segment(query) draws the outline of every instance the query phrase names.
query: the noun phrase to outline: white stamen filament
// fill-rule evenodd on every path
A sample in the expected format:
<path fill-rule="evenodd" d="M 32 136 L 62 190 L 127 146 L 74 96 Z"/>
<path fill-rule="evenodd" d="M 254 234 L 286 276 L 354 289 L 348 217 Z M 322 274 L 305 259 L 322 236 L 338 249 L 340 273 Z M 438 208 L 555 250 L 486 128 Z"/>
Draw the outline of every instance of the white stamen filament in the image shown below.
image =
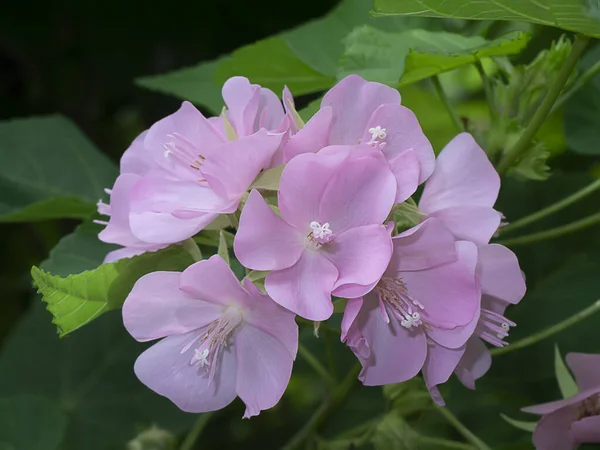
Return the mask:
<path fill-rule="evenodd" d="M 516 327 L 516 324 L 500 314 L 482 307 L 479 322 L 476 329 L 476 333 L 480 338 L 494 346 L 501 348 L 509 344 L 503 339 L 509 336 L 510 327 Z"/>
<path fill-rule="evenodd" d="M 310 223 L 310 225 L 314 238 L 319 239 L 328 239 L 333 233 L 328 222 L 325 222 L 322 226 L 318 221 L 314 221 Z"/>
<path fill-rule="evenodd" d="M 392 313 L 400 322 L 401 326 L 407 329 L 416 328 L 423 324 L 420 313 L 416 309 L 423 311 L 426 308 L 418 301 L 409 296 L 405 283 L 400 279 L 393 279 L 385 277 L 379 281 L 376 289 L 382 308 L 385 313 L 385 307 L 388 307 Z M 383 319 L 389 322 L 389 317 L 386 312 Z"/>
<path fill-rule="evenodd" d="M 174 133 L 166 135 L 172 141 L 163 144 L 164 152 L 163 154 L 165 159 L 169 159 L 174 162 L 177 161 L 189 168 L 196 170 L 200 170 L 200 167 L 206 158 L 198 152 L 198 149 L 188 140 L 178 133 Z"/>
<path fill-rule="evenodd" d="M 382 140 L 386 139 L 387 135 L 386 129 L 378 125 L 378 126 L 371 128 L 367 131 L 372 135 L 370 142 L 369 140 L 369 144 L 373 144 L 377 143 Z"/>

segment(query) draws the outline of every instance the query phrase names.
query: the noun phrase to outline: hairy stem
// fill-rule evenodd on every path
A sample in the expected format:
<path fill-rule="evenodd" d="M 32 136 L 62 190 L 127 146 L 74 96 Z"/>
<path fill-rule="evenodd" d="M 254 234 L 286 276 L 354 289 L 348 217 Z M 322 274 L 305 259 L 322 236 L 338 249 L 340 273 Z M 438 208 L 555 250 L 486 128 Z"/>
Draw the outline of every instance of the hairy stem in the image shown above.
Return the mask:
<path fill-rule="evenodd" d="M 436 405 L 437 410 L 450 424 L 454 426 L 457 431 L 469 442 L 478 450 L 491 450 L 489 446 L 486 444 L 479 438 L 461 423 L 455 415 L 446 407 L 442 407 Z"/>
<path fill-rule="evenodd" d="M 194 447 L 194 445 L 214 413 L 206 413 L 200 414 L 198 418 L 194 424 L 192 428 L 185 438 L 180 447 L 179 450 L 192 450 Z"/>
<path fill-rule="evenodd" d="M 312 367 L 319 376 L 330 385 L 333 386 L 337 383 L 335 379 L 331 374 L 311 352 L 301 343 L 299 343 L 298 352 L 303 359 Z"/>
<path fill-rule="evenodd" d="M 525 130 L 513 147 L 508 150 L 500 162 L 497 168 L 500 175 L 505 174 L 514 164 L 529 148 L 531 142 L 539 129 L 545 121 L 554 104 L 558 98 L 564 86 L 589 42 L 590 38 L 583 35 L 577 35 L 571 52 L 555 78 L 539 107 Z"/>
<path fill-rule="evenodd" d="M 578 312 L 564 320 L 541 331 L 535 334 L 504 347 L 492 349 L 490 353 L 494 356 L 500 355 L 532 345 L 566 329 L 585 319 L 600 310 L 600 300 L 598 300 L 583 310 Z"/>
<path fill-rule="evenodd" d="M 442 87 L 439 77 L 436 75 L 432 77 L 432 81 L 437 94 L 440 97 L 454 124 L 459 131 L 465 131 L 462 123 L 455 110 Z"/>

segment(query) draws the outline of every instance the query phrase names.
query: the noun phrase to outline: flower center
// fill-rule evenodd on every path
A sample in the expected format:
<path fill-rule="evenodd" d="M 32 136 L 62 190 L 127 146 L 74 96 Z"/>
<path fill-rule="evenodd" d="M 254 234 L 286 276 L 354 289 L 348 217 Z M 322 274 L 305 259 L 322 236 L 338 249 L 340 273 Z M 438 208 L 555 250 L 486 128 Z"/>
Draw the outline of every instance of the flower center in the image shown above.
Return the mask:
<path fill-rule="evenodd" d="M 488 309 L 482 308 L 480 318 L 475 332 L 480 338 L 494 346 L 499 347 L 503 347 L 509 344 L 504 340 L 509 334 L 510 327 L 516 327 L 516 324 L 500 314 Z"/>
<path fill-rule="evenodd" d="M 400 279 L 396 279 L 383 277 L 376 286 L 375 291 L 378 296 L 380 303 L 381 311 L 384 316 L 384 320 L 389 323 L 389 312 L 400 321 L 401 326 L 408 329 L 417 328 L 423 324 L 420 312 L 426 308 L 417 300 L 413 299 L 409 294 L 405 283 Z"/>
<path fill-rule="evenodd" d="M 165 150 L 163 154 L 165 159 L 176 161 L 183 165 L 197 171 L 199 171 L 202 164 L 206 158 L 200 154 L 195 146 L 188 140 L 179 133 L 167 134 L 167 137 L 172 140 L 162 145 Z"/>
<path fill-rule="evenodd" d="M 371 128 L 367 131 L 372 134 L 371 140 L 367 143 L 370 144 L 375 144 L 382 140 L 384 140 L 387 136 L 387 134 L 386 129 L 378 125 L 378 126 Z"/>
<path fill-rule="evenodd" d="M 322 224 L 318 221 L 314 221 L 310 223 L 311 232 L 308 236 L 309 241 L 313 242 L 319 247 L 324 244 L 331 242 L 333 238 L 333 232 L 330 228 L 330 223 L 326 222 Z"/>
<path fill-rule="evenodd" d="M 205 369 L 209 375 L 209 383 L 213 379 L 218 361 L 219 356 L 222 354 L 223 348 L 229 346 L 232 335 L 243 319 L 241 311 L 235 307 L 228 307 L 220 318 L 209 324 L 204 335 L 201 336 L 184 347 L 182 354 L 186 351 L 199 339 L 201 344 L 195 349 L 190 361 L 190 365 Z"/>
<path fill-rule="evenodd" d="M 589 397 L 582 402 L 579 407 L 579 421 L 583 418 L 596 416 L 600 415 L 600 394 L 596 394 Z"/>

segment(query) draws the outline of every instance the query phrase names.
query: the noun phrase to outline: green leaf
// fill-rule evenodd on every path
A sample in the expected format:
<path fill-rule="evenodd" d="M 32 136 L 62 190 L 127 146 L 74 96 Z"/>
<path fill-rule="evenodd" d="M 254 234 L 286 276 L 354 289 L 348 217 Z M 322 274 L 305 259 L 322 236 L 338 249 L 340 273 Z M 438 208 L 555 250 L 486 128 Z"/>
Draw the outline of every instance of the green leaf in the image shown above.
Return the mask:
<path fill-rule="evenodd" d="M 281 175 L 286 165 L 281 165 L 263 172 L 258 176 L 256 180 L 252 183 L 251 188 L 258 189 L 263 189 L 277 191 L 279 188 L 279 186 Z"/>
<path fill-rule="evenodd" d="M 139 86 L 152 90 L 171 95 L 196 104 L 204 106 L 214 114 L 219 114 L 224 103 L 221 94 L 221 87 L 214 82 L 214 73 L 216 68 L 229 57 L 222 57 L 215 60 L 203 63 L 190 67 L 159 75 L 146 76 L 136 79 L 135 83 Z"/>
<path fill-rule="evenodd" d="M 218 255 L 226 262 L 229 267 L 230 264 L 229 251 L 227 241 L 224 230 L 220 230 L 219 239 L 218 251 Z"/>
<path fill-rule="evenodd" d="M 372 436 L 371 441 L 375 450 L 412 450 L 418 448 L 415 431 L 414 432 L 398 412 L 393 411 L 388 414 L 377 424 L 376 429 Z"/>
<path fill-rule="evenodd" d="M 561 355 L 558 345 L 555 345 L 554 352 L 555 356 L 554 361 L 555 375 L 563 398 L 567 398 L 577 394 L 578 388 L 576 383 L 573 377 L 566 366 Z"/>
<path fill-rule="evenodd" d="M 299 111 L 299 113 L 300 117 L 305 121 L 303 122 L 308 122 L 310 119 L 320 108 L 322 97 L 319 97 L 319 98 L 310 102 L 306 107 Z"/>
<path fill-rule="evenodd" d="M 156 252 L 149 252 L 133 257 L 102 265 L 97 268 L 63 278 L 46 272 L 34 266 L 31 271 L 34 284 L 43 297 L 43 301 L 47 303 L 47 308 L 53 315 L 53 323 L 57 325 L 60 335 L 64 336 L 90 322 L 102 314 L 110 310 L 120 308 L 136 281 L 142 276 L 150 272 L 162 270 L 183 270 L 193 262 L 189 254 L 180 246 L 176 245 Z"/>
<path fill-rule="evenodd" d="M 530 432 L 533 432 L 536 426 L 537 426 L 537 422 L 521 421 L 513 419 L 509 417 L 504 414 L 500 414 L 501 417 L 508 423 L 518 429 Z"/>
<path fill-rule="evenodd" d="M 252 270 L 247 276 L 248 279 L 253 282 L 259 280 L 266 278 L 270 271 L 264 271 Z"/>
<path fill-rule="evenodd" d="M 45 397 L 26 395 L 19 395 L 0 399 L 0 448 L 10 450 L 58 450 L 66 431 L 67 419 L 56 401 Z"/>
<path fill-rule="evenodd" d="M 103 189 L 112 185 L 117 174 L 117 168 L 66 118 L 59 116 L 49 116 L 0 122 L 0 221 L 33 221 L 60 218 L 88 218 L 96 209 L 95 204 L 104 193 Z"/>
<path fill-rule="evenodd" d="M 513 0 L 482 0 L 475 2 L 471 2 L 463 0 L 374 0 L 374 16 L 386 16 L 405 15 L 426 17 L 471 19 L 472 20 L 503 20 L 527 22 L 556 27 L 589 35 L 595 37 L 600 37 L 600 7 L 595 0 L 537 0 L 533 1 Z"/>

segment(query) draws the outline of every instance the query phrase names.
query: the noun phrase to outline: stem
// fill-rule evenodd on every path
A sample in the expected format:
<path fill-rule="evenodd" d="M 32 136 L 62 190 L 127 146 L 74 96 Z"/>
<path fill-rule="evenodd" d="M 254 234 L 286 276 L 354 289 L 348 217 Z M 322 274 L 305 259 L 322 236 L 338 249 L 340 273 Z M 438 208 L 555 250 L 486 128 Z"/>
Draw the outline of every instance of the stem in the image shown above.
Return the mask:
<path fill-rule="evenodd" d="M 336 385 L 337 383 L 334 377 L 330 373 L 312 353 L 300 342 L 298 345 L 298 352 L 306 361 L 328 384 L 332 385 Z"/>
<path fill-rule="evenodd" d="M 180 450 L 192 450 L 198 438 L 209 421 L 214 413 L 208 412 L 200 415 L 194 424 L 192 428 L 188 434 L 185 438 L 179 449 Z"/>
<path fill-rule="evenodd" d="M 432 77 L 432 81 L 436 92 L 442 101 L 450 116 L 452 121 L 459 131 L 464 131 L 463 125 L 451 103 L 442 87 L 439 76 L 436 75 Z"/>
<path fill-rule="evenodd" d="M 554 238 L 582 229 L 600 222 L 600 212 L 583 219 L 561 226 L 547 230 L 514 238 L 497 241 L 497 243 L 507 246 L 513 246 L 527 244 Z"/>
<path fill-rule="evenodd" d="M 340 335 L 341 334 L 341 330 L 329 327 L 328 325 L 322 323 L 318 326 L 320 330 L 325 330 L 334 334 Z M 296 318 L 298 324 L 303 326 L 310 327 L 312 330 L 314 327 L 314 322 L 302 318 L 298 316 Z"/>
<path fill-rule="evenodd" d="M 188 238 L 180 243 L 183 248 L 190 254 L 194 261 L 199 261 L 203 259 L 202 253 L 201 252 L 198 246 L 193 238 Z"/>
<path fill-rule="evenodd" d="M 549 206 L 509 224 L 504 227 L 500 230 L 503 234 L 507 231 L 517 229 L 539 220 L 564 208 L 590 194 L 600 188 L 600 180 L 599 178 L 582 189 L 567 197 Z"/>
<path fill-rule="evenodd" d="M 490 80 L 486 73 L 481 60 L 477 60 L 475 63 L 475 66 L 482 80 L 484 90 L 491 118 L 497 117 L 497 113 L 494 104 L 494 99 L 491 85 Z"/>
<path fill-rule="evenodd" d="M 310 434 L 316 431 L 325 424 L 331 415 L 341 406 L 348 395 L 358 383 L 358 375 L 361 369 L 360 364 L 356 364 L 348 373 L 342 382 L 336 388 L 330 398 L 324 401 L 308 421 L 292 438 L 283 448 L 283 450 L 292 450 L 297 448 L 308 438 Z"/>
<path fill-rule="evenodd" d="M 523 153 L 527 151 L 532 140 L 546 119 L 569 77 L 586 47 L 590 39 L 589 37 L 577 34 L 572 50 L 553 82 L 532 119 L 523 133 L 513 147 L 508 150 L 498 166 L 497 170 L 501 175 L 507 172 L 519 158 Z"/>
<path fill-rule="evenodd" d="M 464 450 L 473 450 L 476 448 L 471 445 L 459 442 L 443 439 L 430 437 L 420 436 L 417 438 L 418 442 L 425 445 L 429 445 L 434 446 L 437 448 L 444 448 Z"/>
<path fill-rule="evenodd" d="M 585 319 L 600 310 L 600 300 L 598 300 L 591 305 L 583 310 L 576 313 L 568 318 L 533 335 L 518 341 L 508 346 L 493 349 L 489 352 L 494 356 L 499 355 L 530 346 L 548 337 L 560 332 Z"/>
<path fill-rule="evenodd" d="M 598 61 L 578 78 L 570 89 L 566 92 L 559 98 L 555 104 L 552 109 L 551 114 L 560 107 L 567 101 L 578 91 L 584 86 L 585 86 L 590 79 L 600 72 L 600 61 Z"/>
<path fill-rule="evenodd" d="M 458 419 L 448 408 L 435 405 L 438 412 L 443 415 L 446 420 L 455 427 L 458 432 L 477 449 L 482 450 L 492 450 L 487 445 L 460 422 Z"/>

